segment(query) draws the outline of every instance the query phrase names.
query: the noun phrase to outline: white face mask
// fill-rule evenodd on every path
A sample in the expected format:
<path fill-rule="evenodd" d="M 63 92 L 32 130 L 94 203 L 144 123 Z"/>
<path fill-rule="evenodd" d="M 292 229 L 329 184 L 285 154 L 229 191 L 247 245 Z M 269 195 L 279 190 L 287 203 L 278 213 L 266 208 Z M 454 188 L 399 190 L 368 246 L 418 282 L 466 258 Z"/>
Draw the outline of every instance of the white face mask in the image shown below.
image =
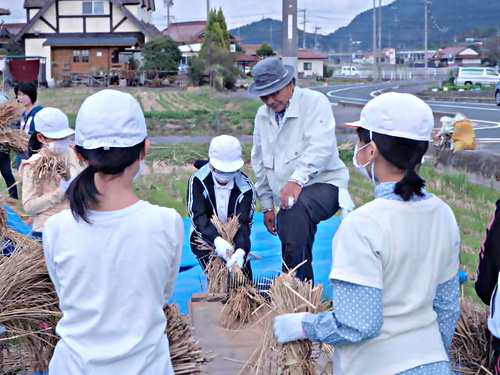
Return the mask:
<path fill-rule="evenodd" d="M 134 176 L 134 180 L 135 180 L 139 177 L 145 173 L 146 169 L 146 165 L 145 160 L 140 160 L 140 163 L 139 168 L 135 175 Z"/>
<path fill-rule="evenodd" d="M 357 160 L 357 154 L 362 150 L 367 147 L 370 143 L 369 143 L 359 148 L 356 144 L 353 157 L 353 162 L 354 166 L 358 169 L 359 173 L 369 179 L 374 183 L 372 184 L 376 184 L 375 174 L 374 167 L 375 164 L 373 159 L 367 162 L 367 163 L 363 165 L 359 165 L 358 161 Z M 371 162 L 371 177 L 366 168 Z"/>
<path fill-rule="evenodd" d="M 67 152 L 71 144 L 71 139 L 67 138 L 63 139 L 54 141 L 46 144 L 49 150 L 55 153 L 60 154 Z"/>
<path fill-rule="evenodd" d="M 227 173 L 223 173 L 213 172 L 215 178 L 219 183 L 224 184 L 231 183 L 229 182 L 233 181 L 236 176 L 237 172 Z"/>

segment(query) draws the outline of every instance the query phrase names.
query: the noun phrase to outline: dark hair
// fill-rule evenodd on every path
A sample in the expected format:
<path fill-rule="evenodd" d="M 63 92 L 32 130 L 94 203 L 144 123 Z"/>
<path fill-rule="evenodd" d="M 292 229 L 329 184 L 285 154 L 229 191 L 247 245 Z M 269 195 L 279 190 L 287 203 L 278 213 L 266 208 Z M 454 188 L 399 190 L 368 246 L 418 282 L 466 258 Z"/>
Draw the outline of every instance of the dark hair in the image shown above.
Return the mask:
<path fill-rule="evenodd" d="M 415 170 L 420 163 L 428 148 L 429 141 L 420 141 L 386 135 L 373 132 L 372 134 L 373 140 L 376 145 L 379 152 L 388 162 L 400 170 L 405 172 L 403 179 L 397 183 L 394 190 L 395 194 L 399 195 L 405 201 L 410 200 L 414 195 L 423 196 L 422 190 L 425 186 L 425 180 L 421 178 Z M 370 135 L 370 131 L 363 128 L 357 130 L 360 141 L 367 143 L 371 142 Z"/>
<path fill-rule="evenodd" d="M 20 82 L 15 86 L 14 91 L 17 99 L 17 97 L 19 92 L 21 92 L 28 96 L 33 104 L 37 101 L 37 88 L 35 84 L 26 82 Z"/>
<path fill-rule="evenodd" d="M 38 134 L 42 134 L 40 133 L 35 131 L 33 134 L 32 133 L 28 142 L 28 155 L 31 156 L 36 153 L 40 151 L 43 145 L 42 144 L 39 140 L 38 138 Z"/>
<path fill-rule="evenodd" d="M 95 184 L 94 176 L 98 172 L 117 177 L 123 174 L 124 170 L 138 160 L 145 147 L 145 141 L 134 146 L 125 148 L 110 148 L 108 151 L 103 148 L 88 150 L 76 144 L 75 149 L 90 165 L 85 169 L 74 179 L 66 193 L 66 196 L 69 201 L 71 210 L 73 215 L 77 220 L 81 219 L 90 224 L 88 217 L 88 210 L 99 204 L 99 192 Z"/>

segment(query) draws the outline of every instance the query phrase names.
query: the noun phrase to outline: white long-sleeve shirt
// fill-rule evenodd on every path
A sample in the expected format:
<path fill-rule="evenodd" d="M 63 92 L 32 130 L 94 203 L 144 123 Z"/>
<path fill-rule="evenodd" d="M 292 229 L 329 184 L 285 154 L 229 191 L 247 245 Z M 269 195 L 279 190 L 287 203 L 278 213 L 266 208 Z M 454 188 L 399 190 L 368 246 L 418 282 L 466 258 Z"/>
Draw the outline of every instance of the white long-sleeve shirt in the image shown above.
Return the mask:
<path fill-rule="evenodd" d="M 140 375 L 174 374 L 171 364 L 168 341 L 165 335 L 166 322 L 163 306 L 172 293 L 180 265 L 183 236 L 183 225 L 181 217 L 175 210 L 156 206 L 144 201 L 140 201 L 122 210 L 106 212 L 91 211 L 89 217 L 91 225 L 82 220 L 76 221 L 69 210 L 64 210 L 47 221 L 43 235 L 44 249 L 48 271 L 57 291 L 60 306 L 63 316 L 55 329 L 60 338 L 49 368 L 50 375 Z"/>
<path fill-rule="evenodd" d="M 263 210 L 272 210 L 275 204 L 280 206 L 279 195 L 280 191 L 291 178 L 305 185 L 316 183 L 328 183 L 346 190 L 350 173 L 339 157 L 335 132 L 335 121 L 330 103 L 324 95 L 318 92 L 307 89 L 296 87 L 280 126 L 276 122 L 275 113 L 265 105 L 260 108 L 256 116 L 251 161 L 257 179 L 256 188 Z"/>

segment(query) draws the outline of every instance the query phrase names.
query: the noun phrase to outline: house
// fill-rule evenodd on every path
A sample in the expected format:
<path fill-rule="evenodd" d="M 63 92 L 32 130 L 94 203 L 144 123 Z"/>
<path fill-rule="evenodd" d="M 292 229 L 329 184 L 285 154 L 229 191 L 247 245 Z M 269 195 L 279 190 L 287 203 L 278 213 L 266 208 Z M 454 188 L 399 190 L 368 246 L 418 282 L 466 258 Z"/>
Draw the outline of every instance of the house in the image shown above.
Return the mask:
<path fill-rule="evenodd" d="M 0 16 L 9 16 L 11 13 L 9 9 L 0 8 Z"/>
<path fill-rule="evenodd" d="M 15 49 L 20 55 L 21 51 L 21 47 L 13 43 L 15 37 L 25 25 L 25 23 L 0 23 L 0 47 L 9 50 L 12 54 Z"/>
<path fill-rule="evenodd" d="M 298 69 L 298 75 L 303 77 L 307 77 L 314 76 L 323 77 L 324 73 L 323 69 L 324 63 L 328 56 L 324 54 L 303 49 L 297 49 Z"/>
<path fill-rule="evenodd" d="M 74 0 L 24 0 L 27 17 L 27 23 L 13 40 L 24 43 L 25 55 L 43 57 L 47 59 L 46 76 L 49 83 L 69 76 L 78 72 L 87 74 L 91 72 L 128 69 L 128 59 L 140 50 L 144 43 L 161 35 L 161 33 L 151 22 L 155 6 L 154 0 L 114 0 L 96 1 Z"/>
<path fill-rule="evenodd" d="M 168 28 L 162 31 L 162 35 L 168 35 L 175 41 L 181 45 L 185 45 L 202 44 L 204 40 L 204 36 L 206 29 L 207 25 L 207 21 L 191 21 L 187 22 L 183 22 L 171 23 Z M 231 48 L 231 52 L 235 53 L 235 45 L 243 40 L 230 35 Z"/>
<path fill-rule="evenodd" d="M 459 66 L 468 65 L 480 65 L 482 56 L 477 52 L 471 48 L 467 46 L 458 46 L 456 47 L 439 48 L 434 54 L 432 58 L 435 61 L 440 63 L 444 65 L 455 65 Z"/>

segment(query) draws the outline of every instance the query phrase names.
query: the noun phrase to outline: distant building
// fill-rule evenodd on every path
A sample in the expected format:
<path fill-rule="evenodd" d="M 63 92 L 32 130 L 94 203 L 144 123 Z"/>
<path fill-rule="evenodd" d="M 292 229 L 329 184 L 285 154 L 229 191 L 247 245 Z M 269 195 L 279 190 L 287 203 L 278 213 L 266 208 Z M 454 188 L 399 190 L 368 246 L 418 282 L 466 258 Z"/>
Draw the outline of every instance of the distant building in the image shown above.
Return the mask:
<path fill-rule="evenodd" d="M 181 45 L 190 45 L 202 43 L 204 42 L 204 39 L 207 25 L 207 21 L 191 21 L 187 22 L 183 22 L 171 23 L 168 28 L 164 29 L 162 32 L 163 35 L 168 35 L 175 41 Z M 233 46 L 243 40 L 232 35 L 230 35 L 230 41 Z M 233 49 L 232 52 L 236 52 Z"/>
<path fill-rule="evenodd" d="M 327 60 L 328 56 L 324 54 L 308 50 L 300 49 L 297 51 L 298 65 L 298 76 L 308 77 L 312 76 L 323 77 L 324 73 L 324 62 Z"/>
<path fill-rule="evenodd" d="M 480 65 L 482 56 L 477 52 L 471 48 L 467 46 L 458 46 L 456 47 L 439 48 L 434 54 L 432 58 L 435 62 L 440 63 L 444 65 L 454 65 L 458 66 L 469 65 Z"/>

